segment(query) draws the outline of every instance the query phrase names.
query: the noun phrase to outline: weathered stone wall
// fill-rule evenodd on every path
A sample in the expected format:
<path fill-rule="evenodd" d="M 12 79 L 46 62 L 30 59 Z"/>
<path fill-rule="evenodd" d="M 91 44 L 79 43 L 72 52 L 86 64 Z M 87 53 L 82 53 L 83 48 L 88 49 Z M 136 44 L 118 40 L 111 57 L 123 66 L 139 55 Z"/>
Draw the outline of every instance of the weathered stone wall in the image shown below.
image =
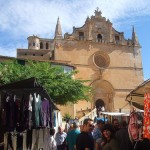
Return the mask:
<path fill-rule="evenodd" d="M 75 66 L 79 73 L 74 77 L 90 81 L 86 84 L 93 88 L 93 95 L 91 98 L 91 102 L 81 101 L 77 104 L 73 105 L 70 104 L 66 106 L 59 106 L 63 114 L 69 112 L 74 118 L 77 114 L 77 112 L 81 112 L 81 110 L 93 109 L 95 107 L 95 103 L 99 99 L 103 101 L 106 109 L 106 111 L 118 111 L 121 107 L 125 112 L 130 108 L 128 107 L 123 108 L 127 102 L 125 102 L 126 95 L 133 89 L 141 83 L 143 82 L 143 75 L 141 53 L 141 48 L 139 43 L 135 32 L 133 27 L 132 38 L 127 40 L 124 37 L 124 33 L 116 31 L 112 26 L 112 23 L 104 17 L 101 16 L 102 13 L 97 9 L 95 12 L 95 16 L 88 17 L 82 27 L 78 28 L 73 27 L 73 31 L 72 34 L 65 33 L 64 37 L 56 35 L 59 33 L 55 32 L 55 39 L 44 39 L 34 36 L 28 38 L 29 43 L 37 43 L 42 41 L 44 44 L 48 41 L 50 47 L 46 51 L 45 46 L 43 50 L 39 49 L 39 51 L 32 46 L 25 50 L 19 49 L 17 51 L 17 58 L 26 58 L 38 60 L 52 60 L 57 62 L 66 63 L 70 65 Z M 61 28 L 60 21 L 57 25 L 56 31 Z"/>
<path fill-rule="evenodd" d="M 79 70 L 79 72 L 76 76 L 76 78 L 82 78 L 80 79 L 90 80 L 89 85 L 93 86 L 95 93 L 93 97 L 93 102 L 89 104 L 89 103 L 83 101 L 75 105 L 77 109 L 75 110 L 77 111 L 86 109 L 90 107 L 94 108 L 94 102 L 98 99 L 104 100 L 107 111 L 117 111 L 124 106 L 128 102 L 125 102 L 125 98 L 128 93 L 138 85 L 143 82 L 143 72 L 142 68 L 141 59 L 140 48 L 137 49 L 137 53 L 134 57 L 133 47 L 130 47 L 122 45 L 117 45 L 98 43 L 93 43 L 86 41 L 67 41 L 61 40 L 61 47 L 55 49 L 55 60 L 60 60 L 64 61 L 67 60 Z M 108 55 L 110 63 L 107 68 L 103 69 L 97 68 L 93 62 L 93 54 L 102 52 Z M 92 49 L 89 51 L 89 43 L 92 45 Z"/>

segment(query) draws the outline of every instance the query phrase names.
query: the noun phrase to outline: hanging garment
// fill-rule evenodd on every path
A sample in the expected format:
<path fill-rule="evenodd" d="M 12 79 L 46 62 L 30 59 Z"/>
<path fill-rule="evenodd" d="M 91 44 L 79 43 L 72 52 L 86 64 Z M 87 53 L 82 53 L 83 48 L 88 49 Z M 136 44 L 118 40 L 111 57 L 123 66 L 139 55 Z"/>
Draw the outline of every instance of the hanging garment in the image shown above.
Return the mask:
<path fill-rule="evenodd" d="M 129 137 L 131 141 L 132 143 L 133 141 L 138 139 L 138 126 L 137 121 L 138 123 L 137 115 L 134 111 L 132 113 L 131 111 L 129 123 L 128 127 Z"/>
<path fill-rule="evenodd" d="M 42 125 L 44 127 L 51 126 L 49 125 L 50 119 L 50 107 L 49 100 L 48 100 L 45 98 L 44 98 L 41 103 L 41 111 Z"/>
<path fill-rule="evenodd" d="M 17 135 L 17 150 L 22 150 L 23 148 L 23 134 L 19 133 Z"/>
<path fill-rule="evenodd" d="M 31 149 L 32 143 L 32 130 L 28 129 L 30 130 L 27 130 L 27 134 L 26 141 L 27 149 Z"/>
<path fill-rule="evenodd" d="M 53 105 L 51 101 L 49 101 L 49 110 L 50 116 L 49 117 L 50 119 L 49 124 L 49 128 L 53 128 L 52 117 L 53 108 L 52 105 Z"/>
<path fill-rule="evenodd" d="M 4 150 L 6 150 L 8 145 L 8 132 L 4 133 Z"/>
<path fill-rule="evenodd" d="M 16 99 L 15 102 L 15 107 L 14 105 L 15 109 L 14 107 L 15 113 L 15 121 L 14 119 L 15 123 L 15 126 L 20 126 L 19 122 L 20 124 L 20 118 L 21 112 L 20 107 L 20 103 L 19 99 Z"/>
<path fill-rule="evenodd" d="M 7 149 L 8 149 L 12 148 L 10 149 L 14 150 L 13 145 L 12 138 L 12 134 L 10 133 L 8 133 L 7 142 L 8 140 L 7 145 Z"/>
<path fill-rule="evenodd" d="M 4 106 L 5 108 L 2 109 L 1 116 L 1 121 L 3 122 L 1 122 L 3 126 L 6 126 L 6 110 L 5 110 L 6 106 Z"/>
<path fill-rule="evenodd" d="M 62 117 L 60 112 L 57 112 L 58 116 L 58 126 L 62 126 Z"/>
<path fill-rule="evenodd" d="M 15 115 L 16 109 L 15 111 L 16 106 L 15 108 L 15 103 L 13 99 L 13 96 L 9 96 L 6 98 L 5 109 L 6 119 L 5 117 L 6 121 L 5 120 L 6 125 L 6 131 L 11 131 L 9 132 L 14 131 L 16 124 L 15 120 L 16 121 L 15 117 L 16 119 L 16 113 Z"/>
<path fill-rule="evenodd" d="M 44 128 L 40 128 L 39 131 L 38 144 L 38 150 L 41 149 L 43 149 L 44 144 L 43 146 L 44 142 Z"/>
<path fill-rule="evenodd" d="M 54 127 L 56 127 L 57 117 L 57 113 L 58 112 L 54 111 L 54 115 L 53 119 L 54 123 L 53 122 Z"/>
<path fill-rule="evenodd" d="M 27 130 L 26 130 L 22 132 L 23 138 L 23 145 L 22 143 L 23 147 L 23 150 L 27 150 L 27 140 L 26 142 L 27 134 Z"/>
<path fill-rule="evenodd" d="M 143 137 L 146 138 L 150 139 L 150 93 L 146 93 L 144 96 L 144 120 L 143 133 Z"/>
<path fill-rule="evenodd" d="M 33 100 L 33 101 L 32 105 L 33 103 L 32 110 L 33 108 L 32 113 L 33 127 L 36 128 L 41 127 L 39 126 L 43 123 L 40 122 L 42 122 L 41 117 L 41 96 L 38 94 L 34 93 Z"/>
<path fill-rule="evenodd" d="M 29 118 L 28 123 L 29 121 L 29 129 L 31 129 L 33 125 L 32 116 L 32 109 L 33 103 L 32 105 L 33 101 L 33 98 L 31 94 L 29 96 L 29 107 L 28 108 Z"/>
<path fill-rule="evenodd" d="M 25 94 L 24 92 L 23 97 L 21 101 L 21 114 L 20 118 L 21 116 L 20 121 L 20 126 L 22 127 L 22 131 L 23 131 L 29 128 L 29 113 L 28 109 L 29 105 L 29 96 L 26 92 Z"/>
<path fill-rule="evenodd" d="M 32 132 L 32 146 L 31 150 L 38 150 L 39 134 L 39 129 L 33 129 Z"/>

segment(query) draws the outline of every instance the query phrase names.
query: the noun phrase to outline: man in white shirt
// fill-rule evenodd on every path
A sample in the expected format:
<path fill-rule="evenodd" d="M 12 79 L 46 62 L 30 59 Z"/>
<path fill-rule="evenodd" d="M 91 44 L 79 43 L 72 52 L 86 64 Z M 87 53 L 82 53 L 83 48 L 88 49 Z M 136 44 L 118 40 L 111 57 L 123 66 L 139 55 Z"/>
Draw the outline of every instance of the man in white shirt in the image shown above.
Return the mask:
<path fill-rule="evenodd" d="M 57 150 L 65 150 L 66 144 L 65 146 L 65 142 L 67 135 L 63 130 L 62 127 L 59 126 L 58 128 L 58 132 L 56 133 L 56 137 L 55 138 L 57 146 Z"/>

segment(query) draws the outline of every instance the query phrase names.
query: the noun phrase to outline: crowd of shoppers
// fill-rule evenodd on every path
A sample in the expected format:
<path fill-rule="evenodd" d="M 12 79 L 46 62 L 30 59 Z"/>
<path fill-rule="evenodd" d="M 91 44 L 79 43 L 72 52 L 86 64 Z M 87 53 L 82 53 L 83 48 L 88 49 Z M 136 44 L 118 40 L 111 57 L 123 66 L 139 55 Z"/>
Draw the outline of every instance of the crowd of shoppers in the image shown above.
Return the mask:
<path fill-rule="evenodd" d="M 77 122 L 73 122 L 75 123 L 69 125 L 69 122 L 67 122 L 67 129 L 66 127 L 63 132 L 62 126 L 58 128 L 58 132 L 55 135 L 55 139 L 54 136 L 55 130 L 53 129 L 50 130 L 49 144 L 48 144 L 46 149 L 43 150 L 140 150 L 144 149 L 145 150 L 149 150 L 150 146 L 150 140 L 148 139 L 142 139 L 142 138 L 134 142 L 131 141 L 129 137 L 128 130 L 128 126 L 125 120 L 119 123 L 118 119 L 113 119 L 112 124 L 108 123 L 106 124 L 101 120 L 97 120 L 96 124 L 89 118 L 88 118 L 83 121 L 83 125 L 79 125 L 79 123 Z"/>

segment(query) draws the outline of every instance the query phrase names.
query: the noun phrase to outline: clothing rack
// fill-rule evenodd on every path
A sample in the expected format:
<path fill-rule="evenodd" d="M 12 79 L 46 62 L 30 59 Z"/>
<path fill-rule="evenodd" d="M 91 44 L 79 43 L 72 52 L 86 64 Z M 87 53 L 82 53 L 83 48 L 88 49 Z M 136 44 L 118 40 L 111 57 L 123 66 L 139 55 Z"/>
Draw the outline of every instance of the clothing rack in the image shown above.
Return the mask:
<path fill-rule="evenodd" d="M 3 105 L 4 107 L 4 103 L 3 99 L 7 93 L 9 93 L 15 95 L 21 99 L 23 96 L 23 94 L 27 94 L 27 95 L 36 93 L 39 94 L 44 98 L 48 99 L 51 104 L 52 109 L 50 110 L 59 110 L 54 104 L 50 96 L 46 90 L 45 88 L 44 88 L 38 83 L 36 78 L 29 78 L 24 80 L 12 83 L 0 86 L 0 98 L 1 96 L 0 103 L 0 110 L 2 110 Z M 8 149 L 7 148 L 7 139 L 8 133 L 12 133 L 10 134 L 13 139 L 14 139 L 14 143 L 17 143 L 17 138 L 16 138 L 18 134 L 22 134 L 23 136 L 23 147 L 25 147 L 26 139 L 26 129 L 25 131 L 19 132 L 13 131 L 15 132 L 5 132 L 4 137 L 4 150 Z M 39 130 L 41 135 L 43 129 L 48 129 L 47 127 L 45 128 L 38 128 L 33 129 L 35 135 L 36 133 L 40 134 L 38 132 Z M 16 150 L 17 146 L 18 145 L 14 144 L 14 149 L 12 150 Z M 40 138 L 40 136 L 37 137 Z M 37 144 L 38 143 L 34 144 L 37 145 Z M 52 111 L 51 114 L 52 116 Z M 32 146 L 33 147 L 34 143 Z"/>

